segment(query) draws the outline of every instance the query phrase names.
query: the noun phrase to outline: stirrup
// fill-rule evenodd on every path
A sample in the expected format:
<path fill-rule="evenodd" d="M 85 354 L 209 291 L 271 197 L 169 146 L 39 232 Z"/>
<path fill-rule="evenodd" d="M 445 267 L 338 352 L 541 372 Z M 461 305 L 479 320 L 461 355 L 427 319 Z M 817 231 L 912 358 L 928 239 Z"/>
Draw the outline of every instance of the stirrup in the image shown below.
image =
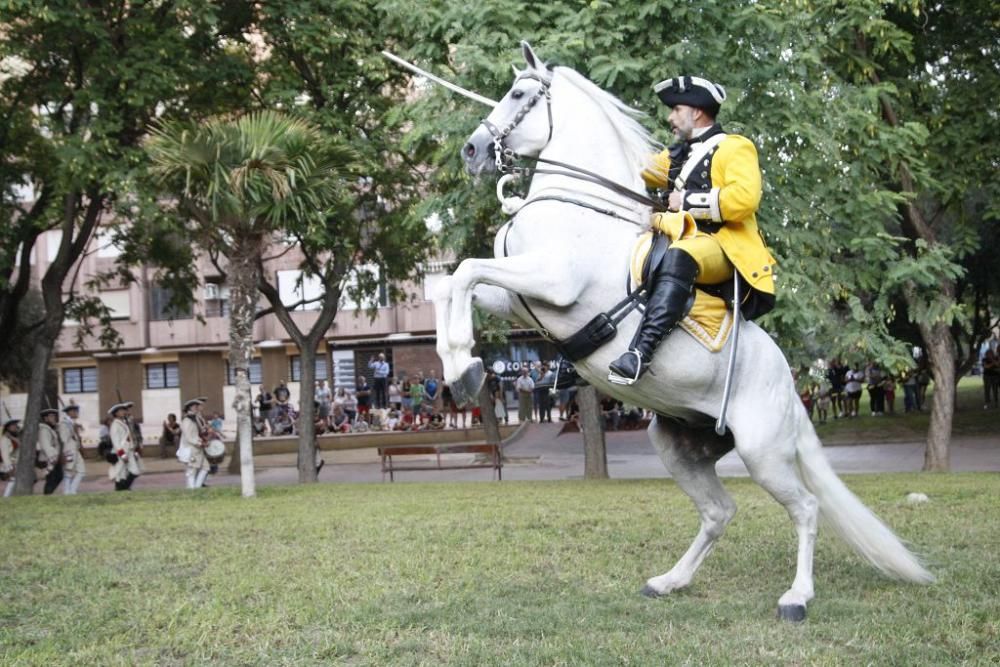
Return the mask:
<path fill-rule="evenodd" d="M 638 362 L 635 376 L 631 378 L 620 375 L 611 370 L 608 375 L 608 381 L 615 385 L 624 386 L 630 386 L 637 382 L 643 371 L 642 355 L 636 350 L 628 350 L 626 354 L 630 353 L 635 355 Z"/>

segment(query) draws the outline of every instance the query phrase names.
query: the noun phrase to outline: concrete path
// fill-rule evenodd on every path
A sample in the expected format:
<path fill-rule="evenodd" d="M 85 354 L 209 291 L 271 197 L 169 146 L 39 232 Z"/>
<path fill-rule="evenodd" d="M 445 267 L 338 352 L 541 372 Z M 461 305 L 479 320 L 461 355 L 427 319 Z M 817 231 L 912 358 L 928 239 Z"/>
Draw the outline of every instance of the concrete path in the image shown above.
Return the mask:
<path fill-rule="evenodd" d="M 580 433 L 558 435 L 560 424 L 528 426 L 504 451 L 510 462 L 503 467 L 504 480 L 548 480 L 581 479 L 583 474 L 583 442 Z M 825 447 L 825 451 L 835 470 L 840 473 L 914 472 L 921 470 L 925 445 L 921 442 L 890 444 L 864 444 Z M 665 478 L 669 476 L 643 431 L 611 432 L 607 436 L 609 470 L 611 478 Z M 323 452 L 326 464 L 320 474 L 320 482 L 341 483 L 349 482 L 378 483 L 382 481 L 379 460 L 375 449 Z M 954 438 L 951 450 L 953 471 L 1000 471 L 1000 435 L 994 436 Z M 175 459 L 152 459 L 146 461 L 147 473 L 135 482 L 134 490 L 184 488 L 184 471 Z M 256 456 L 256 479 L 259 486 L 297 483 L 296 454 Z M 397 481 L 437 482 L 442 481 L 491 481 L 492 469 L 396 473 Z M 81 492 L 111 492 L 114 486 L 106 478 L 107 464 L 88 460 L 89 475 L 81 486 Z M 731 452 L 717 464 L 720 476 L 731 477 L 747 476 L 746 469 L 735 452 Z M 209 486 L 239 486 L 239 477 L 223 473 L 209 478 Z"/>

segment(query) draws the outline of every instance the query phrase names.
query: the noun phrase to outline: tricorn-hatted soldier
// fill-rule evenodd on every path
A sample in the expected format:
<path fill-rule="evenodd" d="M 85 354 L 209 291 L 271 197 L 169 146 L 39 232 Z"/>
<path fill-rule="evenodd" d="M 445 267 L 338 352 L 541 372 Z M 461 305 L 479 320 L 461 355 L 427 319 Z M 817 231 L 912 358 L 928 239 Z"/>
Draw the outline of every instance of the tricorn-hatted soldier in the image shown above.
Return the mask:
<path fill-rule="evenodd" d="M 20 420 L 16 419 L 9 419 L 3 423 L 0 433 L 0 480 L 8 481 L 3 496 L 8 497 L 12 495 L 15 487 L 15 474 L 18 457 L 19 441 L 18 437 Z"/>
<path fill-rule="evenodd" d="M 41 421 L 39 426 L 37 454 L 39 467 L 44 467 L 45 474 L 44 495 L 53 494 L 63 478 L 62 457 L 62 444 L 57 429 L 59 417 L 59 410 L 52 408 L 40 411 Z"/>
<path fill-rule="evenodd" d="M 86 472 L 86 468 L 82 453 L 82 444 L 80 436 L 80 428 L 77 422 L 81 408 L 77 405 L 72 404 L 63 408 L 63 416 L 58 425 L 58 434 L 63 446 L 63 467 L 65 478 L 64 495 L 76 495 Z"/>
<path fill-rule="evenodd" d="M 210 465 L 205 454 L 205 448 L 207 444 L 207 426 L 200 417 L 203 402 L 200 398 L 188 400 L 184 405 L 184 415 L 181 426 L 181 448 L 185 450 L 183 459 L 186 465 L 186 481 L 188 489 L 197 489 L 203 486 L 210 469 Z"/>
<path fill-rule="evenodd" d="M 129 402 L 124 402 L 113 405 L 108 412 L 113 419 L 110 429 L 110 436 L 112 443 L 112 448 L 108 455 L 108 461 L 111 465 L 108 475 L 111 480 L 115 482 L 116 490 L 129 490 L 135 479 L 142 474 L 141 460 L 138 454 L 133 430 L 128 419 L 128 412 L 135 403 Z"/>

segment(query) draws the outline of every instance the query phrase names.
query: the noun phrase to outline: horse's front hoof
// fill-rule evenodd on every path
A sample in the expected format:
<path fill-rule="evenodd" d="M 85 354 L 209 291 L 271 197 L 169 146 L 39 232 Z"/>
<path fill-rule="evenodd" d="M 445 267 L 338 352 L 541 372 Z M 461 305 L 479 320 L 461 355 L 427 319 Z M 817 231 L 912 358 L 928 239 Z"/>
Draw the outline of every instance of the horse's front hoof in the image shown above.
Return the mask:
<path fill-rule="evenodd" d="M 478 394 L 485 381 L 484 365 L 481 359 L 475 358 L 457 379 L 451 384 L 452 396 L 457 405 L 462 406 L 478 403 Z"/>
<path fill-rule="evenodd" d="M 647 584 L 640 590 L 640 594 L 645 597 L 650 598 L 657 598 L 661 597 L 661 594 L 653 588 Z"/>
<path fill-rule="evenodd" d="M 805 605 L 797 604 L 791 604 L 787 605 L 779 605 L 778 612 L 778 617 L 780 620 L 792 622 L 796 623 L 804 621 L 806 617 L 806 609 Z"/>

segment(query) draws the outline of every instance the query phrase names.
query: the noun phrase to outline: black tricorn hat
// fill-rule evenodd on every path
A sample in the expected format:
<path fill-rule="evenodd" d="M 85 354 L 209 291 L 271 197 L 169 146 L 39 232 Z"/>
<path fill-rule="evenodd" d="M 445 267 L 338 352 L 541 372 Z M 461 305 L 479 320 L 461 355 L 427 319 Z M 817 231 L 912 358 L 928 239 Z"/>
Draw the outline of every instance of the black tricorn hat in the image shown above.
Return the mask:
<path fill-rule="evenodd" d="M 59 415 L 59 410 L 54 408 L 42 409 L 39 416 L 43 418 L 50 415 Z"/>
<path fill-rule="evenodd" d="M 725 88 L 700 77 L 686 76 L 681 76 L 662 81 L 654 86 L 654 90 L 662 102 L 670 108 L 680 104 L 703 109 L 709 112 L 713 117 L 718 114 L 721 105 L 726 98 Z"/>

